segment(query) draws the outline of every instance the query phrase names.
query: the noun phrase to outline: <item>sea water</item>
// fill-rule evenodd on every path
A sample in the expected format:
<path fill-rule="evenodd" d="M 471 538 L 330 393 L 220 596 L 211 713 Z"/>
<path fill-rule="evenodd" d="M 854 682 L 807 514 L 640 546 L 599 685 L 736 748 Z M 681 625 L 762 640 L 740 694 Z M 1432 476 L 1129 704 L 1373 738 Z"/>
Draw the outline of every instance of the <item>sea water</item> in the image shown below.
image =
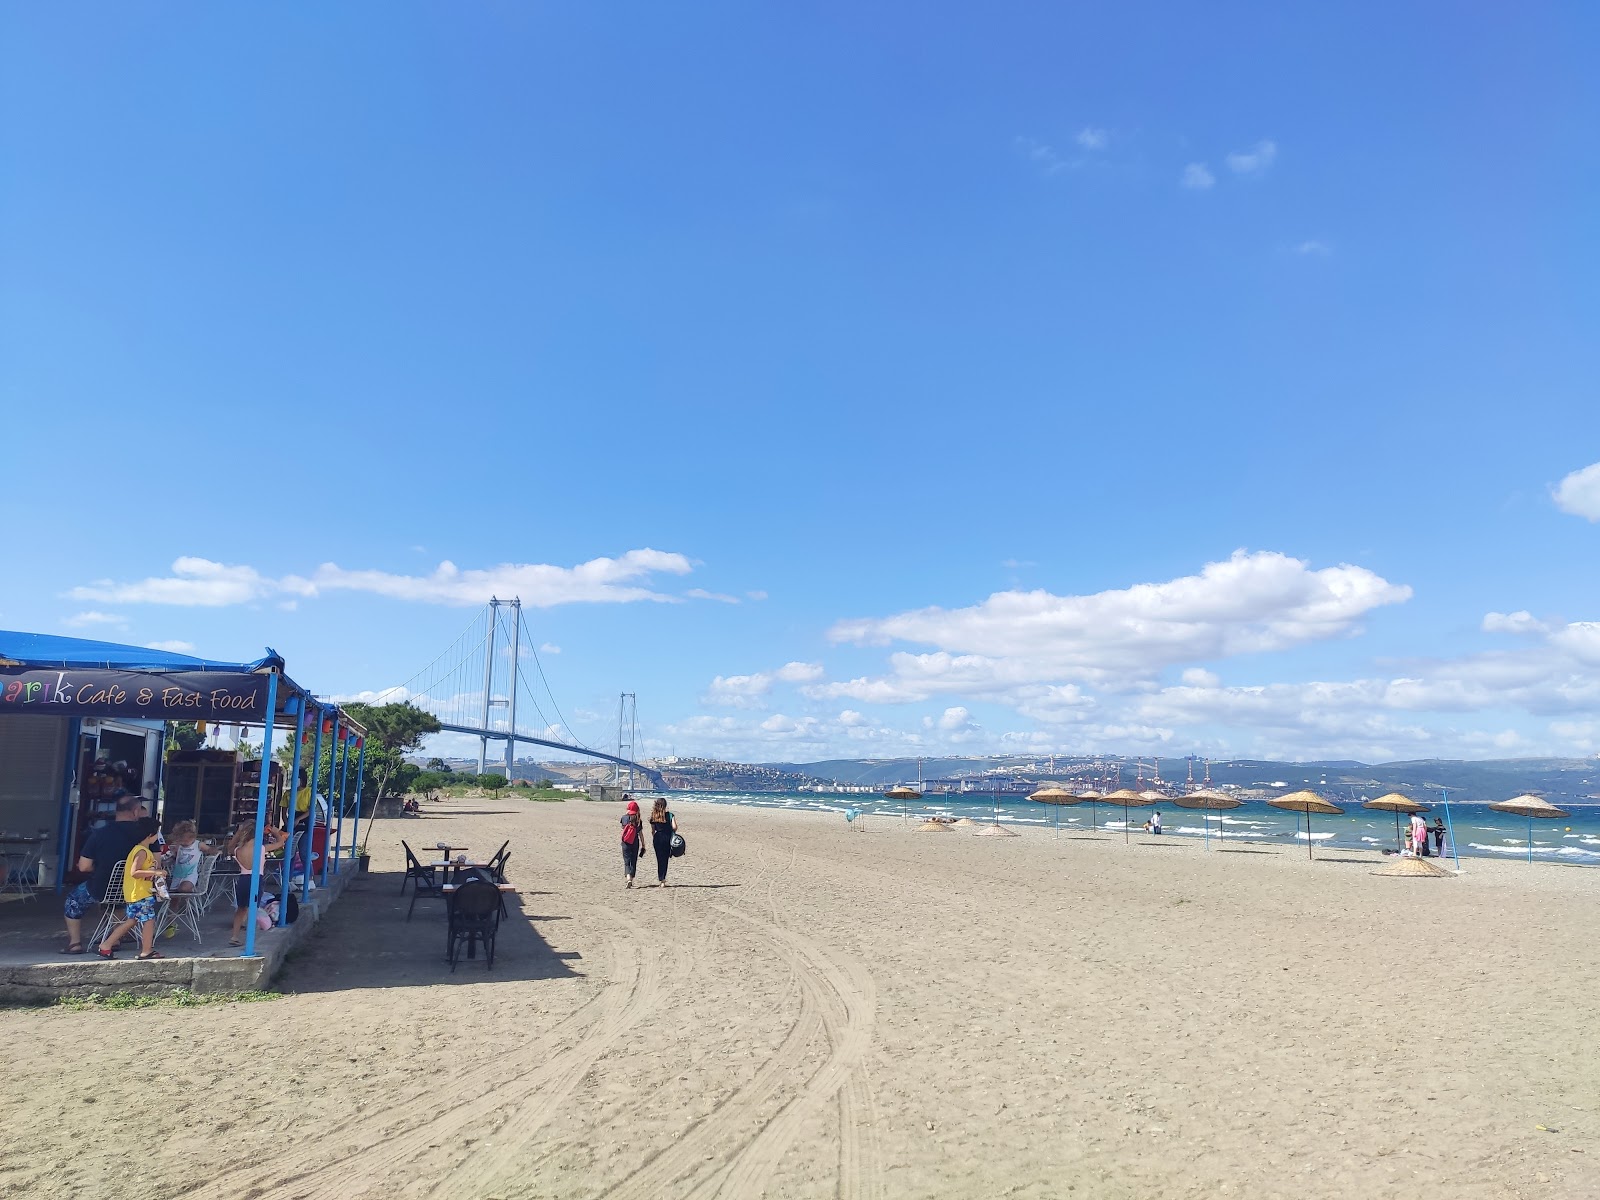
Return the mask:
<path fill-rule="evenodd" d="M 687 791 L 672 793 L 672 802 L 709 803 L 823 812 L 843 815 L 847 810 L 917 822 L 936 815 L 1055 830 L 1058 815 L 1061 832 L 1123 834 L 1124 810 L 1119 806 L 1055 806 L 1036 803 L 1018 795 L 942 794 L 904 803 L 873 795 Z M 1239 808 L 1216 813 L 1186 809 L 1167 803 L 1127 809 L 1128 831 L 1142 836 L 1144 823 L 1157 808 L 1162 812 L 1163 836 L 1248 844 L 1307 845 L 1306 816 L 1271 807 L 1263 801 L 1247 801 Z M 1528 857 L 1529 820 L 1489 809 L 1485 803 L 1450 802 L 1448 820 L 1462 857 Z M 1394 814 L 1362 809 L 1358 803 L 1341 803 L 1346 811 L 1338 816 L 1311 815 L 1309 838 L 1319 847 L 1356 850 L 1398 850 L 1408 819 L 1402 814 L 1398 838 Z M 1532 822 L 1533 860 L 1600 866 L 1600 805 L 1572 805 L 1570 818 Z M 1445 805 L 1434 802 L 1424 819 L 1446 818 Z M 1445 853 L 1454 853 L 1447 834 Z"/>

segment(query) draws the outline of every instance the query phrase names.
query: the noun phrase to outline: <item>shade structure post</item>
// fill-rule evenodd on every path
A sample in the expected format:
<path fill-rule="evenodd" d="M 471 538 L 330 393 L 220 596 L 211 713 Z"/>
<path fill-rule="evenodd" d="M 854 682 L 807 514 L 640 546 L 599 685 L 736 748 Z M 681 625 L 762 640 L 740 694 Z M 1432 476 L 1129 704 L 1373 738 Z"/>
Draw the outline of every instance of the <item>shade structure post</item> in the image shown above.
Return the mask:
<path fill-rule="evenodd" d="M 356 801 L 351 846 L 355 847 L 360 845 L 359 837 L 360 815 L 360 810 L 362 802 L 362 788 L 364 773 L 365 741 L 364 737 L 357 737 L 358 768 L 355 793 Z"/>
<path fill-rule="evenodd" d="M 287 782 L 290 798 L 286 828 L 285 870 L 281 883 L 282 891 L 287 894 L 292 876 L 293 858 L 296 847 L 296 827 L 299 774 L 306 703 L 302 697 L 291 701 L 296 711 L 292 764 Z M 280 904 L 277 925 L 281 927 L 287 923 L 288 906 L 286 901 Z M 302 875 L 309 873 L 309 838 L 307 844 L 307 854 L 302 856 Z M 311 814 L 308 806 L 307 821 L 311 820 Z"/>
<path fill-rule="evenodd" d="M 1530 814 L 1528 818 L 1528 852 L 1527 860 L 1530 866 L 1532 862 L 1533 844 L 1533 839 L 1532 835 L 1533 829 L 1533 818 Z"/>
<path fill-rule="evenodd" d="M 1314 844 L 1312 838 L 1311 812 L 1308 807 L 1305 813 L 1308 850 L 1308 860 L 1314 859 L 1313 848 Z"/>
<path fill-rule="evenodd" d="M 348 802 L 348 772 L 350 752 L 350 742 L 354 739 L 347 726 L 342 737 L 344 748 L 341 760 L 340 783 L 340 801 L 336 833 L 337 845 L 333 856 L 333 869 L 336 875 L 339 870 L 339 857 L 342 853 L 343 847 L 342 833 L 345 808 Z"/>
<path fill-rule="evenodd" d="M 253 852 L 245 942 L 241 957 L 250 957 L 255 955 L 256 928 L 263 863 L 263 852 L 269 793 L 272 744 L 278 685 L 278 673 L 272 670 L 269 674 L 265 707 L 260 780 L 257 800 L 254 848 Z"/>
<path fill-rule="evenodd" d="M 311 800 L 307 815 L 309 833 L 307 839 L 306 859 L 302 885 L 302 903 L 308 903 L 313 871 L 313 865 L 310 860 L 316 820 L 317 790 L 320 768 L 320 753 L 322 746 L 322 714 L 320 709 L 317 715 L 309 781 Z M 326 837 L 323 857 L 326 858 Z"/>
<path fill-rule="evenodd" d="M 338 758 L 341 739 L 340 734 L 342 715 L 335 715 L 329 737 L 330 761 L 328 781 L 328 809 L 325 827 L 324 850 L 320 873 L 320 884 L 326 887 L 334 848 L 334 823 L 337 800 Z"/>
<path fill-rule="evenodd" d="M 1444 808 L 1444 817 L 1455 863 L 1458 875 L 1461 869 L 1459 850 L 1453 830 L 1453 824 L 1449 804 L 1447 788 L 1441 788 L 1441 795 Z"/>

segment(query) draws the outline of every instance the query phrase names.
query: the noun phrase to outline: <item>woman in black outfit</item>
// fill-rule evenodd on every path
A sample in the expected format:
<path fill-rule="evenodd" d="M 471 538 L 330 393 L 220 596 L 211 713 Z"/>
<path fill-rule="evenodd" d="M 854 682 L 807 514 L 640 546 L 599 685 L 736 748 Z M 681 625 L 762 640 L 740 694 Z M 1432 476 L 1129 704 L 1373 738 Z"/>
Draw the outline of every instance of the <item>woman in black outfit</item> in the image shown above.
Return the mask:
<path fill-rule="evenodd" d="M 677 828 L 674 815 L 667 810 L 667 801 L 663 798 L 657 798 L 654 803 L 650 819 L 650 825 L 652 844 L 657 863 L 659 885 L 665 888 L 671 848 L 671 839 Z"/>

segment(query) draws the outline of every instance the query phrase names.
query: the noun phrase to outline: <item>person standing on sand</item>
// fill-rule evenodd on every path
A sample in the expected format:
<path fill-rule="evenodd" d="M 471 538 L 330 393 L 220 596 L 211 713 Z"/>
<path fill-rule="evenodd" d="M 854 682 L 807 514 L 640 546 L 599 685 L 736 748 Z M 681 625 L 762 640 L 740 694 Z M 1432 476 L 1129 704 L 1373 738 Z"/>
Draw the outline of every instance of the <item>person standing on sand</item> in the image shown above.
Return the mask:
<path fill-rule="evenodd" d="M 1162 834 L 1162 815 L 1160 811 L 1156 810 L 1151 819 L 1150 825 L 1151 833 L 1158 836 Z"/>
<path fill-rule="evenodd" d="M 622 817 L 621 848 L 627 888 L 633 888 L 637 864 L 643 841 L 643 826 L 637 802 L 630 800 Z"/>
<path fill-rule="evenodd" d="M 1442 818 L 1436 817 L 1431 829 L 1434 845 L 1435 856 L 1443 857 L 1443 844 L 1446 831 Z"/>
<path fill-rule="evenodd" d="M 671 850 L 671 839 L 677 828 L 674 814 L 667 810 L 667 801 L 663 798 L 658 798 L 654 802 L 650 819 L 652 846 L 657 861 L 658 879 L 659 886 L 665 887 Z"/>
<path fill-rule="evenodd" d="M 1411 819 L 1411 825 L 1412 841 L 1415 854 L 1419 857 L 1425 857 L 1429 855 L 1428 846 L 1428 839 L 1429 835 L 1426 821 L 1419 814 L 1413 813 Z"/>

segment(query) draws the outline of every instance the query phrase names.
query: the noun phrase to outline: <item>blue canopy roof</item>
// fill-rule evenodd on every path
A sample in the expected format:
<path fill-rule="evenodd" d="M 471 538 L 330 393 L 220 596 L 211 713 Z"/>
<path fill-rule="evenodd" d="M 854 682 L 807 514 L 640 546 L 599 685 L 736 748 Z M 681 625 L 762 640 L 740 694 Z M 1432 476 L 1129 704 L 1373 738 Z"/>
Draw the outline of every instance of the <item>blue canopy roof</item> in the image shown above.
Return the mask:
<path fill-rule="evenodd" d="M 283 669 L 283 659 L 268 647 L 266 657 L 251 663 L 236 663 L 211 660 L 167 651 L 92 640 L 14 631 L 0 631 L 0 664 L 63 669 L 100 669 L 154 671 L 222 672 L 248 674 L 271 668 Z"/>

